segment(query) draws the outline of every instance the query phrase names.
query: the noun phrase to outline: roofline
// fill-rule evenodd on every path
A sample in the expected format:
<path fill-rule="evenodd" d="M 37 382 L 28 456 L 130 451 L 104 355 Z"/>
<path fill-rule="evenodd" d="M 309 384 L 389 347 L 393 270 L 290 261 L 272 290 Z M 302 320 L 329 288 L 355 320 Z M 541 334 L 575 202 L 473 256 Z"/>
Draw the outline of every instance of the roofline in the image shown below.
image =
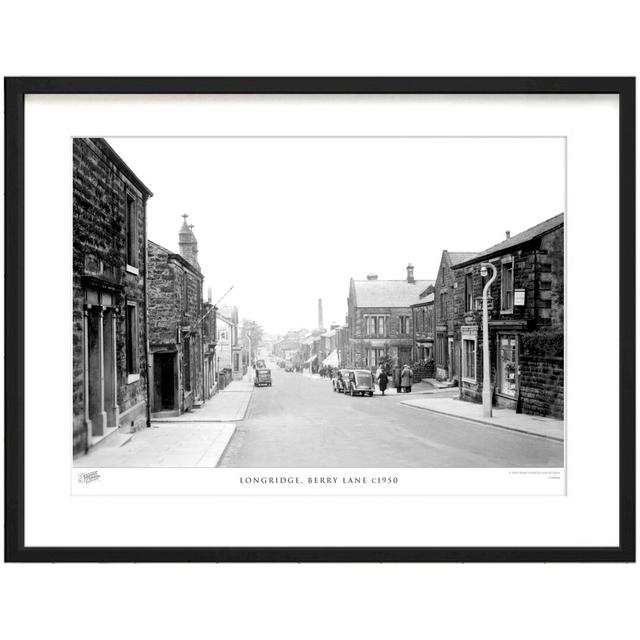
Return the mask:
<path fill-rule="evenodd" d="M 204 275 L 201 271 L 197 269 L 182 256 L 153 241 L 148 238 L 147 242 L 153 244 L 160 249 L 166 253 L 169 259 L 175 260 L 190 271 L 195 275 L 200 278 L 204 279 Z"/>
<path fill-rule="evenodd" d="M 130 181 L 136 185 L 143 193 L 147 198 L 154 196 L 151 191 L 140 179 L 107 141 L 103 138 L 78 138 L 84 140 L 90 140 L 104 152 L 109 158 L 113 162 L 126 174 Z"/>
<path fill-rule="evenodd" d="M 543 236 L 564 226 L 564 219 L 563 221 L 538 233 L 533 236 L 502 249 L 498 249 L 487 254 L 483 254 L 483 252 L 479 252 L 479 255 L 471 259 L 451 266 L 452 269 L 457 269 L 491 259 L 503 254 L 511 251 L 516 248 L 529 243 Z M 524 233 L 528 230 L 526 230 L 520 233 Z"/>

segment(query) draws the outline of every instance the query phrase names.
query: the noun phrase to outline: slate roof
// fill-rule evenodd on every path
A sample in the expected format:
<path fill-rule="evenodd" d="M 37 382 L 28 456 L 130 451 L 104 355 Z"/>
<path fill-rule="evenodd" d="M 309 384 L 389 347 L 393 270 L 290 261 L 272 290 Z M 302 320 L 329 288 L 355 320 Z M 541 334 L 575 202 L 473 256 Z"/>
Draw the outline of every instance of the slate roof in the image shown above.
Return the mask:
<path fill-rule="evenodd" d="M 412 306 L 420 306 L 428 304 L 433 302 L 434 300 L 434 294 L 435 293 L 431 292 L 430 293 L 425 295 L 426 296 L 421 296 L 420 300 L 414 303 Z"/>
<path fill-rule="evenodd" d="M 409 283 L 405 280 L 353 280 L 355 299 L 355 306 L 359 308 L 384 307 L 408 307 L 420 301 L 420 294 L 430 285 L 434 284 L 434 280 L 417 280 L 413 283 Z"/>
<path fill-rule="evenodd" d="M 448 252 L 449 257 L 452 265 L 469 260 L 477 256 L 479 254 L 476 252 Z"/>
<path fill-rule="evenodd" d="M 559 227 L 563 226 L 564 222 L 564 213 L 561 213 L 503 241 L 490 247 L 484 251 L 477 254 L 472 258 L 455 264 L 455 268 L 473 263 L 486 258 L 503 253 L 519 245 L 526 243 Z"/>

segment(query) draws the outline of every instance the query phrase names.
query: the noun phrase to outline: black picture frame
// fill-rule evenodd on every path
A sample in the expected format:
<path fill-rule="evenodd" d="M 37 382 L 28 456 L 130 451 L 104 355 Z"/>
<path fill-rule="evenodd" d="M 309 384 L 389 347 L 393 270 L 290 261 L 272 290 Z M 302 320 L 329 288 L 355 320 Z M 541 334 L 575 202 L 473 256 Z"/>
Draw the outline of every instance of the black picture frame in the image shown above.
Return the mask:
<path fill-rule="evenodd" d="M 635 155 L 635 77 L 358 77 L 27 77 L 5 79 L 5 518 L 5 561 L 10 562 L 635 562 Z M 25 140 L 24 101 L 27 94 L 615 94 L 619 97 L 620 307 L 620 350 L 619 427 L 619 545 L 614 547 L 189 547 L 26 547 L 24 533 L 25 502 L 24 471 L 24 295 L 24 158 Z"/>

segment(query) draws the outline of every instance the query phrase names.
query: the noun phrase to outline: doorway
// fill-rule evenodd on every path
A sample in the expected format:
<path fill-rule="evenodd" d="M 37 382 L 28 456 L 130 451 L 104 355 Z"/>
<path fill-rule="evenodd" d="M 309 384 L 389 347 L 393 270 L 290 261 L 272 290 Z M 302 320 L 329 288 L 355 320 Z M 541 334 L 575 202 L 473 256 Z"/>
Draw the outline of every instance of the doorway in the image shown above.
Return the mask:
<path fill-rule="evenodd" d="M 171 410 L 175 408 L 175 353 L 154 353 L 154 411 Z"/>

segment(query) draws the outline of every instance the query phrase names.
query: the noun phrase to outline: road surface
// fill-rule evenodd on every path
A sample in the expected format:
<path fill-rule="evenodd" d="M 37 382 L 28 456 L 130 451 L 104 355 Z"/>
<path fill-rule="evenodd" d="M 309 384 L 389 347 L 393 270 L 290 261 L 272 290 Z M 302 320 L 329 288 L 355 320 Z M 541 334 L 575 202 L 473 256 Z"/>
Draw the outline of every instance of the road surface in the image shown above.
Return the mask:
<path fill-rule="evenodd" d="M 398 467 L 402 468 L 413 467 L 561 467 L 563 463 L 563 443 L 534 436 L 504 430 L 401 405 L 405 395 L 353 397 L 333 392 L 330 380 L 305 376 L 299 373 L 287 373 L 275 365 L 272 369 L 273 386 L 256 388 L 244 420 L 237 423 L 237 430 L 219 464 L 223 467 Z"/>

